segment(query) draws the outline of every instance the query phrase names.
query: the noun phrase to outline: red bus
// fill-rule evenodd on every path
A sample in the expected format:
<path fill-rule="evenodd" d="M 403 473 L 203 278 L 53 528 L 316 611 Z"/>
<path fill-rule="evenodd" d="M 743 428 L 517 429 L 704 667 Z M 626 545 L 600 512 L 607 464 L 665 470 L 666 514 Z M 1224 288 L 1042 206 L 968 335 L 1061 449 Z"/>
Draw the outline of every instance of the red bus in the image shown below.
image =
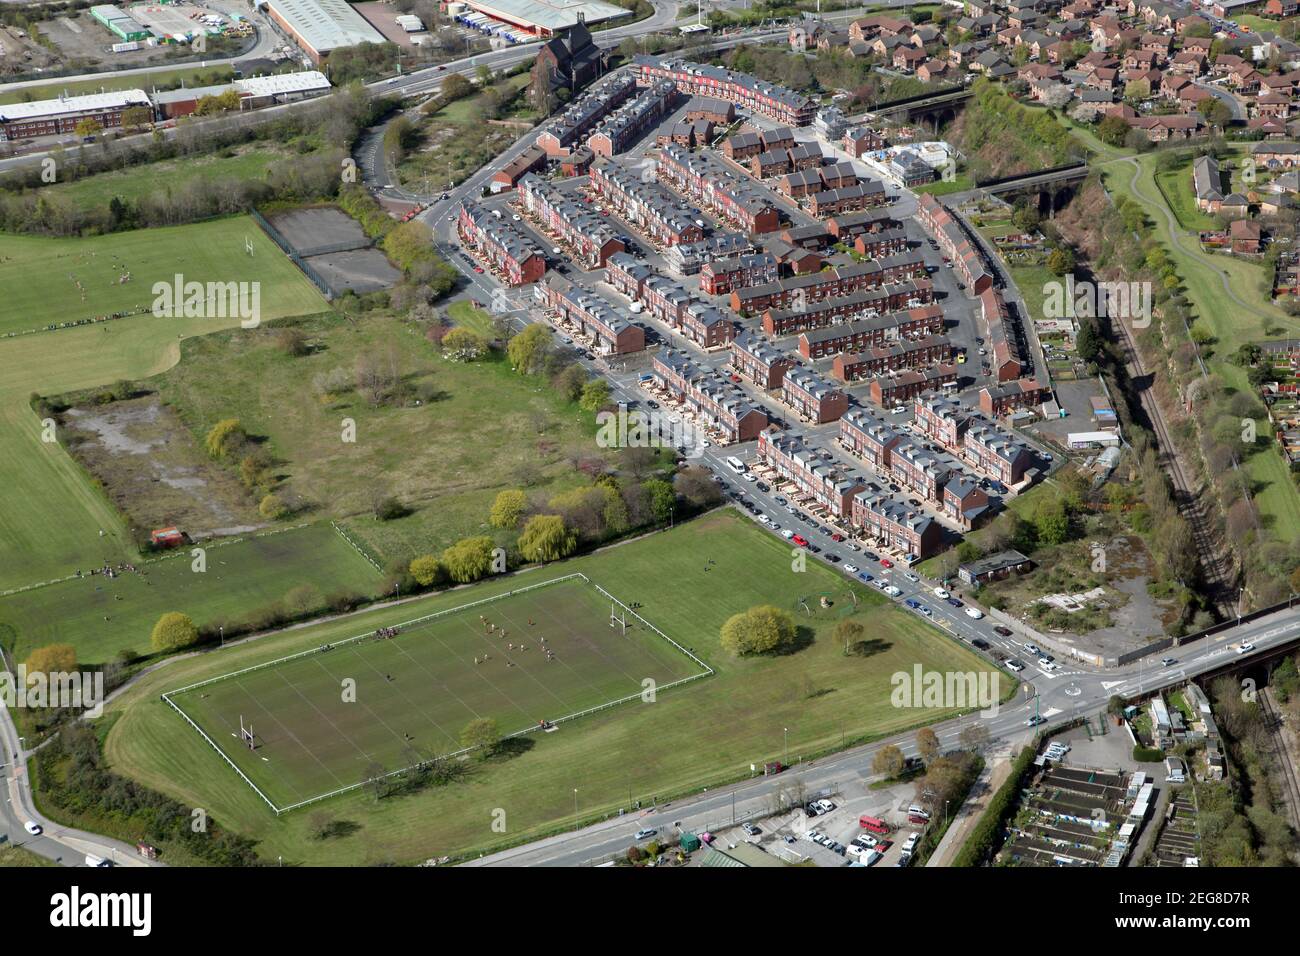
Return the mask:
<path fill-rule="evenodd" d="M 891 829 L 887 823 L 882 820 L 866 815 L 862 815 L 859 819 L 860 826 L 864 829 L 877 834 L 888 834 Z"/>

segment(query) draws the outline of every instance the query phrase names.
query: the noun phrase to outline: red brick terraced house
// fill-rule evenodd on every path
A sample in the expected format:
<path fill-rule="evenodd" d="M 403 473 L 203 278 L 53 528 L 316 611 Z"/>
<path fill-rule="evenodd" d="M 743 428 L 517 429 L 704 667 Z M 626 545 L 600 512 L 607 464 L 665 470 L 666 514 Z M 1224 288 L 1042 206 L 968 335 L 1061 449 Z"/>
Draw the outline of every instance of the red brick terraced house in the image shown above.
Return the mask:
<path fill-rule="evenodd" d="M 794 126 L 808 126 L 814 119 L 817 103 L 808 97 L 750 75 L 715 66 L 698 64 L 682 60 L 648 56 L 634 56 L 633 67 L 639 84 L 645 86 L 663 79 L 671 80 L 682 94 L 709 96 L 730 102 L 740 108 L 759 113 L 778 122 Z"/>
<path fill-rule="evenodd" d="M 904 439 L 888 425 L 865 410 L 855 407 L 839 419 L 840 428 L 839 443 L 844 449 L 860 459 L 875 472 L 883 476 L 889 473 L 892 465 L 892 452 Z"/>
<path fill-rule="evenodd" d="M 705 263 L 700 272 L 700 289 L 710 295 L 725 295 L 736 289 L 776 281 L 779 274 L 779 265 L 775 257 L 767 253 L 751 253 L 742 256 Z"/>
<path fill-rule="evenodd" d="M 1029 449 L 992 425 L 981 421 L 973 424 L 966 431 L 961 452 L 962 457 L 973 469 L 1010 487 L 1020 483 L 1029 469 L 1034 465 L 1035 456 Z"/>
<path fill-rule="evenodd" d="M 660 182 L 665 182 L 682 194 L 749 233 L 768 233 L 780 229 L 780 214 L 772 201 L 764 196 L 761 189 L 706 154 L 694 154 L 670 143 L 661 150 L 657 171 Z"/>
<path fill-rule="evenodd" d="M 859 352 L 841 353 L 835 356 L 832 366 L 832 375 L 841 382 L 849 383 L 904 368 L 918 368 L 938 364 L 946 364 L 952 362 L 952 346 L 947 336 L 928 336 L 917 340 L 902 340 L 892 345 L 870 348 Z"/>
<path fill-rule="evenodd" d="M 918 308 L 931 302 L 933 295 L 932 285 L 928 279 L 906 281 L 850 295 L 813 302 L 803 309 L 766 309 L 762 317 L 762 329 L 770 336 L 783 336 L 824 328 L 845 319 L 861 317 L 869 319 L 890 312 Z M 943 329 L 930 320 L 924 327 L 936 333 Z M 835 351 L 857 349 L 856 345 Z"/>
<path fill-rule="evenodd" d="M 734 371 L 766 391 L 779 389 L 786 373 L 798 365 L 797 359 L 791 354 L 778 349 L 760 337 L 750 332 L 743 332 L 734 338 L 731 344 L 732 351 L 731 366 Z"/>
<path fill-rule="evenodd" d="M 670 112 L 677 98 L 676 88 L 671 84 L 666 82 L 654 84 L 604 118 L 587 139 L 586 146 L 597 156 L 606 158 L 627 151 L 648 131 Z"/>
<path fill-rule="evenodd" d="M 592 167 L 589 180 L 592 192 L 606 201 L 623 218 L 661 246 L 671 246 L 699 241 L 704 238 L 705 232 L 694 211 L 685 205 L 672 193 L 656 182 L 643 181 L 639 173 L 617 163 L 608 163 Z"/>
<path fill-rule="evenodd" d="M 547 122 L 534 142 L 551 158 L 567 156 L 574 150 L 583 146 L 589 133 L 606 117 L 636 93 L 637 85 L 635 77 L 624 72 L 607 77 L 566 107 L 562 112 Z"/>
<path fill-rule="evenodd" d="M 559 274 L 551 273 L 538 287 L 544 307 L 580 327 L 582 334 L 598 341 L 597 349 L 602 354 L 623 355 L 641 351 L 645 348 L 644 329 L 632 322 L 615 306 L 600 296 L 587 292 Z"/>
<path fill-rule="evenodd" d="M 792 131 L 787 127 L 779 127 L 773 130 L 753 131 L 740 131 L 723 142 L 719 151 L 732 161 L 740 163 L 766 152 L 787 150 L 796 144 Z"/>
<path fill-rule="evenodd" d="M 471 251 L 489 266 L 508 285 L 513 287 L 540 281 L 546 270 L 545 260 L 540 250 L 510 222 L 497 219 L 487 210 L 471 202 L 461 204 L 457 222 L 458 233 L 463 248 Z"/>
<path fill-rule="evenodd" d="M 663 349 L 652 358 L 652 373 L 658 385 L 705 423 L 719 431 L 726 443 L 750 441 L 757 438 L 768 426 L 767 413 L 754 406 L 739 389 L 711 370 L 698 366 L 679 350 Z"/>
<path fill-rule="evenodd" d="M 792 276 L 772 282 L 733 290 L 730 299 L 731 308 L 741 314 L 752 314 L 769 309 L 796 308 L 825 300 L 851 295 L 857 292 L 877 289 L 889 284 L 909 279 L 920 279 L 926 275 L 924 260 L 919 254 L 911 253 L 878 260 L 850 263 L 806 275 Z"/>
<path fill-rule="evenodd" d="M 801 355 L 811 361 L 831 356 L 865 353 L 872 350 L 887 348 L 914 340 L 936 336 L 943 329 L 944 321 L 942 309 L 935 303 L 902 311 L 892 312 L 846 322 L 826 325 L 803 332 L 799 335 L 798 348 Z"/>
<path fill-rule="evenodd" d="M 838 420 L 849 408 L 849 398 L 846 392 L 827 382 L 815 373 L 805 368 L 793 368 L 786 372 L 782 382 L 781 391 L 782 401 L 804 419 L 814 424 L 825 424 Z"/>
<path fill-rule="evenodd" d="M 968 289 L 978 295 L 993 286 L 993 277 L 977 244 L 969 237 L 963 224 L 938 200 L 928 194 L 923 194 L 918 202 L 916 218 L 935 238 Z"/>
<path fill-rule="evenodd" d="M 901 227 L 901 222 L 895 219 L 886 212 L 878 210 L 865 210 L 833 216 L 826 221 L 825 228 L 836 241 L 845 241 L 863 234 L 876 234 Z"/>
<path fill-rule="evenodd" d="M 1023 357 L 1018 342 L 1017 329 L 1009 308 L 999 290 L 989 288 L 980 295 L 981 314 L 986 327 L 989 361 L 994 379 L 999 383 L 1017 380 L 1032 367 Z"/>
<path fill-rule="evenodd" d="M 1051 399 L 1051 390 L 1041 385 L 1037 380 L 1030 378 L 1023 378 L 994 386 L 987 386 L 981 389 L 979 396 L 980 409 L 986 415 L 996 419 L 1014 411 L 1032 409 Z"/>
<path fill-rule="evenodd" d="M 893 199 L 885 190 L 883 183 L 873 179 L 864 179 L 850 186 L 813 193 L 809 198 L 809 212 L 821 220 L 844 213 L 878 207 L 892 203 Z"/>
<path fill-rule="evenodd" d="M 875 259 L 904 254 L 908 250 L 908 243 L 905 231 L 901 226 L 874 233 L 866 232 L 857 235 L 853 241 L 853 248 L 858 255 L 871 259 Z"/>
<path fill-rule="evenodd" d="M 851 522 L 865 536 L 880 542 L 880 546 L 890 548 L 915 560 L 923 560 L 938 552 L 945 538 L 942 527 L 931 517 L 892 496 L 864 490 L 855 495 L 852 503 Z"/>
<path fill-rule="evenodd" d="M 533 174 L 528 174 L 520 180 L 517 190 L 524 210 L 540 224 L 543 230 L 570 246 L 584 265 L 589 268 L 603 267 L 611 256 L 624 251 L 626 247 L 604 220 L 588 211 L 587 207 L 568 198 L 547 181 Z"/>
<path fill-rule="evenodd" d="M 781 479 L 796 485 L 796 491 L 786 491 L 792 499 L 808 507 L 810 499 L 818 507 L 828 512 L 838 521 L 848 522 L 851 514 L 853 498 L 866 487 L 861 480 L 851 476 L 845 476 L 806 447 L 800 439 L 785 432 L 768 430 L 759 435 L 757 452 L 759 460 L 773 469 Z"/>
<path fill-rule="evenodd" d="M 873 402 L 882 407 L 890 407 L 908 402 L 924 392 L 939 388 L 957 381 L 957 365 L 940 365 L 925 369 L 908 369 L 873 379 L 870 385 L 870 395 Z"/>

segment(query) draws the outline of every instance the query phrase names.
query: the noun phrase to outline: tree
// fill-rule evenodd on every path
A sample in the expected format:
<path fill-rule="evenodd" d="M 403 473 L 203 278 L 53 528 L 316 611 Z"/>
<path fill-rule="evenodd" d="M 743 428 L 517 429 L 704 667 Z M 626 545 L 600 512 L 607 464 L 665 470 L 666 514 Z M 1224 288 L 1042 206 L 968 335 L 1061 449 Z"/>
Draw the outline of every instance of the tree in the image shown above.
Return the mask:
<path fill-rule="evenodd" d="M 514 489 L 507 489 L 498 493 L 491 508 L 489 519 L 490 524 L 497 528 L 507 530 L 517 528 L 528 505 L 527 497 L 522 490 Z"/>
<path fill-rule="evenodd" d="M 958 737 L 963 748 L 977 752 L 983 749 L 988 743 L 990 739 L 990 732 L 985 724 L 978 722 L 965 726 Z"/>
<path fill-rule="evenodd" d="M 294 327 L 285 327 L 276 332 L 276 344 L 285 354 L 295 358 L 305 355 L 310 351 L 306 335 L 301 329 Z"/>
<path fill-rule="evenodd" d="M 259 514 L 268 520 L 278 520 L 286 516 L 289 512 L 289 508 L 279 496 L 273 493 L 268 493 L 260 500 L 258 508 Z"/>
<path fill-rule="evenodd" d="M 440 343 L 444 355 L 453 360 L 467 362 L 476 360 L 486 353 L 488 349 L 488 342 L 482 335 L 468 328 L 458 326 L 452 328 L 443 334 Z"/>
<path fill-rule="evenodd" d="M 463 538 L 443 551 L 441 561 L 450 579 L 456 583 L 467 583 L 480 579 L 491 570 L 494 544 L 491 538 L 486 536 Z"/>
<path fill-rule="evenodd" d="M 1034 520 L 1035 531 L 1039 541 L 1048 545 L 1062 544 L 1067 538 L 1069 530 L 1069 517 L 1064 502 L 1059 499 L 1044 499 L 1037 509 Z"/>
<path fill-rule="evenodd" d="M 158 653 L 167 653 L 187 647 L 195 643 L 199 635 L 197 627 L 188 615 L 178 612 L 169 612 L 162 615 L 154 626 L 151 635 L 151 648 Z"/>
<path fill-rule="evenodd" d="M 610 394 L 610 387 L 607 381 L 601 377 L 587 382 L 583 387 L 579 404 L 582 409 L 589 412 L 597 412 L 609 402 Z"/>
<path fill-rule="evenodd" d="M 1198 104 L 1198 110 L 1207 122 L 1222 129 L 1228 125 L 1232 118 L 1232 109 L 1220 99 L 1212 97 L 1207 97 Z"/>
<path fill-rule="evenodd" d="M 525 559 L 531 562 L 547 562 L 561 559 L 573 553 L 577 546 L 577 533 L 566 527 L 563 518 L 559 515 L 535 515 L 526 522 L 517 542 L 517 547 Z"/>
<path fill-rule="evenodd" d="M 1076 264 L 1074 254 L 1069 248 L 1059 247 L 1054 249 L 1048 254 L 1047 265 L 1048 269 L 1055 275 L 1062 276 L 1073 272 Z"/>
<path fill-rule="evenodd" d="M 507 355 L 513 368 L 522 374 L 532 374 L 541 368 L 551 348 L 551 333 L 545 326 L 538 324 L 531 324 L 520 333 L 511 339 L 507 347 Z"/>
<path fill-rule="evenodd" d="M 1093 320 L 1087 317 L 1079 319 L 1079 329 L 1076 339 L 1076 349 L 1081 359 L 1087 362 L 1094 362 L 1100 357 L 1103 346 L 1103 340 Z"/>
<path fill-rule="evenodd" d="M 1105 116 L 1098 125 L 1097 136 L 1108 145 L 1117 147 L 1123 145 L 1129 133 L 1129 127 L 1123 118 L 1116 116 Z"/>
<path fill-rule="evenodd" d="M 28 675 L 41 674 L 71 674 L 77 670 L 77 655 L 74 647 L 66 643 L 57 643 L 36 648 L 31 652 L 25 662 Z"/>
<path fill-rule="evenodd" d="M 148 107 L 140 106 L 133 106 L 126 109 L 122 112 L 121 123 L 125 129 L 138 130 L 147 125 L 151 125 L 153 117 L 152 112 Z"/>
<path fill-rule="evenodd" d="M 695 507 L 702 508 L 711 507 L 721 501 L 721 490 L 717 482 L 713 481 L 713 473 L 707 469 L 699 466 L 690 466 L 683 469 L 675 476 L 674 483 L 676 492 Z"/>
<path fill-rule="evenodd" d="M 501 736 L 497 723 L 494 719 L 485 717 L 475 719 L 466 724 L 460 735 L 460 742 L 464 748 L 481 750 L 484 757 L 490 756 L 500 746 Z"/>
<path fill-rule="evenodd" d="M 865 627 L 859 622 L 851 619 L 838 622 L 833 631 L 833 637 L 835 641 L 843 646 L 843 653 L 847 655 L 853 653 L 853 649 L 861 642 L 866 632 Z"/>
<path fill-rule="evenodd" d="M 238 449 L 246 441 L 246 435 L 239 420 L 235 418 L 229 418 L 218 421 L 207 434 L 205 441 L 205 447 L 210 456 L 220 459 L 228 456 Z"/>
<path fill-rule="evenodd" d="M 650 479 L 645 481 L 643 486 L 649 498 L 651 512 L 656 522 L 663 523 L 671 519 L 674 512 L 676 501 L 676 495 L 672 485 L 661 479 Z"/>
<path fill-rule="evenodd" d="M 74 130 L 77 136 L 86 139 L 98 135 L 103 129 L 102 124 L 96 119 L 87 117 L 79 121 L 75 125 Z"/>
<path fill-rule="evenodd" d="M 473 93 L 476 89 L 472 81 L 458 73 L 448 73 L 442 82 L 439 100 L 441 101 L 440 106 L 465 97 Z"/>
<path fill-rule="evenodd" d="M 940 741 L 932 728 L 923 728 L 917 732 L 916 740 L 918 751 L 923 761 L 928 765 L 940 754 Z"/>
<path fill-rule="evenodd" d="M 905 758 L 900 748 L 892 744 L 887 744 L 878 750 L 872 762 L 872 773 L 888 779 L 895 779 L 902 773 L 905 766 Z"/>
<path fill-rule="evenodd" d="M 417 557 L 410 562 L 409 569 L 410 574 L 421 587 L 428 587 L 440 581 L 444 574 L 444 569 L 437 556 L 426 554 Z"/>
<path fill-rule="evenodd" d="M 720 636 L 722 647 L 739 656 L 758 654 L 767 654 L 786 650 L 793 646 L 797 633 L 796 623 L 790 613 L 770 605 L 760 605 L 732 616 L 723 625 Z"/>

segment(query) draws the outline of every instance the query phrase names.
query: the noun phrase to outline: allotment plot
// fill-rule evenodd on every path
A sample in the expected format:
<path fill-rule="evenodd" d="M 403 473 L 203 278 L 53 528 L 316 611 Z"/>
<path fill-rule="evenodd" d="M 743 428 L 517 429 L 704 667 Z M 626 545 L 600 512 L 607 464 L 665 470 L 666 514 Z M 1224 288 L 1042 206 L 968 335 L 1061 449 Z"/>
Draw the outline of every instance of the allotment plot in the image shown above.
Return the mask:
<path fill-rule="evenodd" d="M 461 751 L 461 730 L 475 718 L 493 718 L 503 734 L 524 732 L 561 721 L 602 705 L 650 706 L 639 699 L 650 680 L 657 694 L 678 682 L 712 673 L 704 664 L 579 573 L 479 601 L 472 601 L 392 629 L 372 633 L 171 692 L 166 696 L 279 812 L 311 799 L 357 786 L 380 771 L 390 773 L 432 758 Z"/>

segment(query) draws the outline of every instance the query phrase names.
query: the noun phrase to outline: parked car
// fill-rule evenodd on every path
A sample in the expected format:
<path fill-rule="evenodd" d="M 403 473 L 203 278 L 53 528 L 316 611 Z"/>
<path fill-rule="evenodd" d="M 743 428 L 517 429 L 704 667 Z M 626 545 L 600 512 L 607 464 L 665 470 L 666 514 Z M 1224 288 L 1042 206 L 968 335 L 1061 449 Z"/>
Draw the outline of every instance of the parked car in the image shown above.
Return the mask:
<path fill-rule="evenodd" d="M 982 619 L 984 616 L 983 612 L 974 607 L 968 607 L 964 610 L 968 617 L 977 620 Z"/>
<path fill-rule="evenodd" d="M 981 638 L 974 638 L 971 642 L 973 647 L 983 650 L 987 650 L 990 646 L 988 642 Z"/>
<path fill-rule="evenodd" d="M 963 602 L 959 599 L 950 596 L 946 599 L 946 603 L 955 608 L 959 608 L 963 606 Z"/>
<path fill-rule="evenodd" d="M 742 825 L 741 829 L 746 835 L 753 836 L 760 834 L 761 830 L 754 824 L 747 822 Z"/>
<path fill-rule="evenodd" d="M 993 628 L 994 632 L 1003 637 L 1011 637 L 1013 632 L 1009 628 L 999 625 Z"/>
<path fill-rule="evenodd" d="M 1017 659 L 1011 659 L 1006 661 L 1006 667 L 1010 670 L 1017 673 L 1023 671 L 1025 668 L 1025 664 Z"/>
<path fill-rule="evenodd" d="M 639 841 L 645 840 L 655 836 L 658 832 L 657 828 L 642 828 L 636 832 L 634 840 Z"/>
<path fill-rule="evenodd" d="M 878 560 L 881 566 L 888 569 L 894 567 L 893 562 L 887 558 L 883 557 Z"/>
<path fill-rule="evenodd" d="M 865 583 L 869 583 L 875 580 L 873 576 L 865 572 L 858 573 L 858 578 Z"/>
<path fill-rule="evenodd" d="M 1042 652 L 1039 647 L 1031 642 L 1024 645 L 1024 649 L 1026 653 L 1035 656 L 1041 656 Z"/>
<path fill-rule="evenodd" d="M 949 591 L 940 586 L 934 588 L 933 592 L 935 596 L 941 599 L 946 599 L 951 596 Z"/>

